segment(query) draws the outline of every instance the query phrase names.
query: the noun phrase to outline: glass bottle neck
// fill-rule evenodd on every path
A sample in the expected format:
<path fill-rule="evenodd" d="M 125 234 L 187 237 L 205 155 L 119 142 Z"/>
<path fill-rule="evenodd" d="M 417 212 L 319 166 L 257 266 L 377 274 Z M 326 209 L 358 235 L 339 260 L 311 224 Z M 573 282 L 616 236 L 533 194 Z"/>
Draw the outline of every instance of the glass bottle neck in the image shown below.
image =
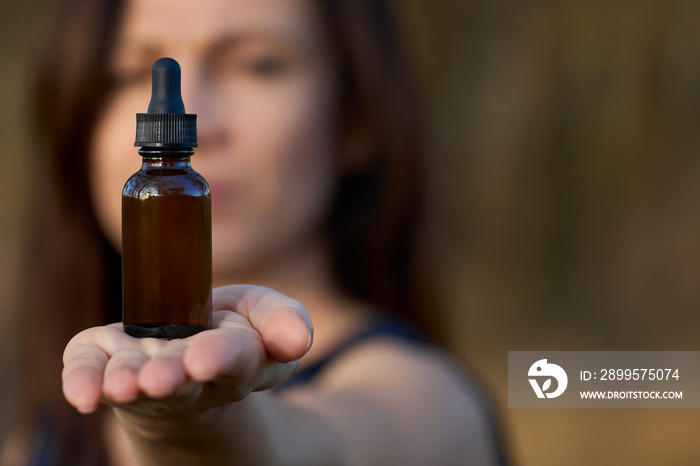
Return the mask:
<path fill-rule="evenodd" d="M 194 150 L 190 148 L 184 149 L 145 148 L 141 148 L 138 154 L 142 156 L 142 167 L 148 167 L 171 168 L 183 168 L 190 167 L 190 156 L 194 154 Z"/>

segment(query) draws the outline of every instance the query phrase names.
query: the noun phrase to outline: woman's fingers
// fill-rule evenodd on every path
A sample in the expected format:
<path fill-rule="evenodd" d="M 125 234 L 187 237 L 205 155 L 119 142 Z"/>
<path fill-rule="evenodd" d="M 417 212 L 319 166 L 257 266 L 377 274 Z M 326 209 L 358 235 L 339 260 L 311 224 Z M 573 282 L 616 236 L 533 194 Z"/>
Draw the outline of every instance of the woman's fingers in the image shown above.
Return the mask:
<path fill-rule="evenodd" d="M 191 341 L 183 359 L 183 363 L 188 375 L 194 380 L 202 382 L 209 381 L 219 376 L 241 379 L 250 377 L 266 360 L 266 355 L 258 333 L 252 328 L 245 318 L 231 311 L 216 311 L 214 315 L 215 329 L 199 334 Z"/>
<path fill-rule="evenodd" d="M 123 349 L 114 353 L 107 363 L 104 375 L 103 388 L 103 392 L 106 397 L 115 402 L 120 404 L 131 402 L 137 399 L 139 392 L 138 376 L 141 368 L 149 358 L 143 351 L 135 349 Z"/>
<path fill-rule="evenodd" d="M 138 348 L 138 343 L 123 332 L 118 324 L 112 324 L 107 326 L 91 328 L 83 331 L 73 337 L 66 347 L 63 357 L 64 367 L 62 376 L 63 380 L 63 392 L 67 400 L 81 412 L 86 413 L 96 409 L 102 397 L 105 384 L 118 396 L 125 396 L 129 392 L 128 385 L 128 368 L 121 364 L 124 360 L 119 357 L 116 364 L 109 361 L 118 351 Z M 112 365 L 116 372 L 110 371 L 109 380 L 105 380 L 108 365 Z M 126 378 L 120 377 L 126 372 Z"/>
<path fill-rule="evenodd" d="M 108 359 L 107 355 L 99 348 L 93 345 L 85 344 L 76 344 L 69 347 L 64 354 L 64 368 L 62 374 L 64 396 L 70 404 L 82 413 L 89 413 L 95 410 L 99 404 L 102 396 L 102 383 L 103 375 Z"/>
<path fill-rule="evenodd" d="M 299 359 L 310 349 L 313 339 L 313 330 L 307 322 L 306 311 L 293 306 L 285 306 L 277 309 L 268 316 L 260 332 L 268 354 L 273 359 L 280 362 L 289 362 Z"/>
<path fill-rule="evenodd" d="M 183 357 L 187 348 L 186 344 L 181 340 L 172 340 L 166 342 L 156 351 L 151 356 L 142 366 L 138 376 L 138 386 L 146 395 L 152 398 L 164 398 L 174 393 L 185 383 L 187 378 L 182 363 Z"/>
<path fill-rule="evenodd" d="M 313 337 L 313 327 L 305 309 L 299 302 L 271 289 L 249 285 L 232 285 L 214 289 L 214 310 L 220 310 L 229 309 L 237 312 L 247 318 L 250 323 L 261 335 L 267 354 L 276 361 L 287 362 L 298 359 L 306 353 L 311 345 Z"/>
<path fill-rule="evenodd" d="M 242 315 L 229 311 L 216 311 L 213 317 L 216 329 L 199 334 L 190 343 L 183 359 L 183 364 L 190 379 L 203 383 L 213 381 L 225 391 L 231 402 L 244 398 L 249 392 L 262 390 L 276 386 L 285 380 L 294 370 L 298 364 L 297 360 L 284 363 L 269 359 L 258 332 L 250 326 L 249 322 Z"/>

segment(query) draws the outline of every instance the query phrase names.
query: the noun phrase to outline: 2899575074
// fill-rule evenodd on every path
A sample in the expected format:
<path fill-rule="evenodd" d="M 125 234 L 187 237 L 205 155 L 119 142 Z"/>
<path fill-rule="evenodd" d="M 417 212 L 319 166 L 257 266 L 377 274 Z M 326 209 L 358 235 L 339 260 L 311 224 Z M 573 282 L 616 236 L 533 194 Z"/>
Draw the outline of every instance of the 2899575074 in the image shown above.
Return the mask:
<path fill-rule="evenodd" d="M 654 369 L 649 368 L 645 369 L 601 369 L 600 372 L 601 375 L 599 380 L 615 381 L 630 380 L 634 381 L 643 380 L 651 381 L 658 380 L 658 381 L 679 380 L 679 373 L 678 369 Z"/>

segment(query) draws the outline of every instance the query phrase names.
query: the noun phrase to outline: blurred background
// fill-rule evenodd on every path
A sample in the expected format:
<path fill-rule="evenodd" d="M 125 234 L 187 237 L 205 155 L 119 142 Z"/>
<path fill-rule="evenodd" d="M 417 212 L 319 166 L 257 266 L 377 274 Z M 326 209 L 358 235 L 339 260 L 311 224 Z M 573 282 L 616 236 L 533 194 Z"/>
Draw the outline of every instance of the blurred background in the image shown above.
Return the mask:
<path fill-rule="evenodd" d="M 519 465 L 691 464 L 700 462 L 700 412 L 688 409 L 508 409 L 507 404 L 507 350 L 697 350 L 696 331 L 700 326 L 700 26 L 700 2 L 688 0 L 657 2 L 602 0 L 535 1 L 531 0 L 395 0 L 396 7 L 418 75 L 425 90 L 438 148 L 431 163 L 432 205 L 441 239 L 440 276 L 450 346 L 480 373 L 491 389 L 503 421 L 511 458 Z M 27 0 L 4 5 L 0 21 L 0 123 L 3 165 L 0 176 L 0 329 L 11 329 L 18 313 L 14 298 L 22 255 L 26 250 L 27 196 L 32 187 L 31 136 L 26 127 L 26 70 L 44 0 Z M 0 338 L 0 395 L 5 407 L 12 402 L 12 331 Z M 8 429 L 2 415 L 0 435 Z"/>

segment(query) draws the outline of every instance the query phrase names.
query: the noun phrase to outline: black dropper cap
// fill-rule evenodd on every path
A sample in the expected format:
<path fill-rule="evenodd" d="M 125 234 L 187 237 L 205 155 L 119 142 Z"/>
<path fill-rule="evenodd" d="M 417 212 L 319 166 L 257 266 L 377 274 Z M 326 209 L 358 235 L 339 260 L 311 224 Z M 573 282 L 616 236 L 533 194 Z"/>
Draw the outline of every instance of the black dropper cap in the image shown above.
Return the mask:
<path fill-rule="evenodd" d="M 147 113 L 137 113 L 137 119 L 135 146 L 144 147 L 158 147 L 189 148 L 197 146 L 196 120 L 196 114 L 186 114 L 181 94 L 181 68 L 175 59 L 165 57 L 156 61 L 152 68 L 152 94 Z"/>

